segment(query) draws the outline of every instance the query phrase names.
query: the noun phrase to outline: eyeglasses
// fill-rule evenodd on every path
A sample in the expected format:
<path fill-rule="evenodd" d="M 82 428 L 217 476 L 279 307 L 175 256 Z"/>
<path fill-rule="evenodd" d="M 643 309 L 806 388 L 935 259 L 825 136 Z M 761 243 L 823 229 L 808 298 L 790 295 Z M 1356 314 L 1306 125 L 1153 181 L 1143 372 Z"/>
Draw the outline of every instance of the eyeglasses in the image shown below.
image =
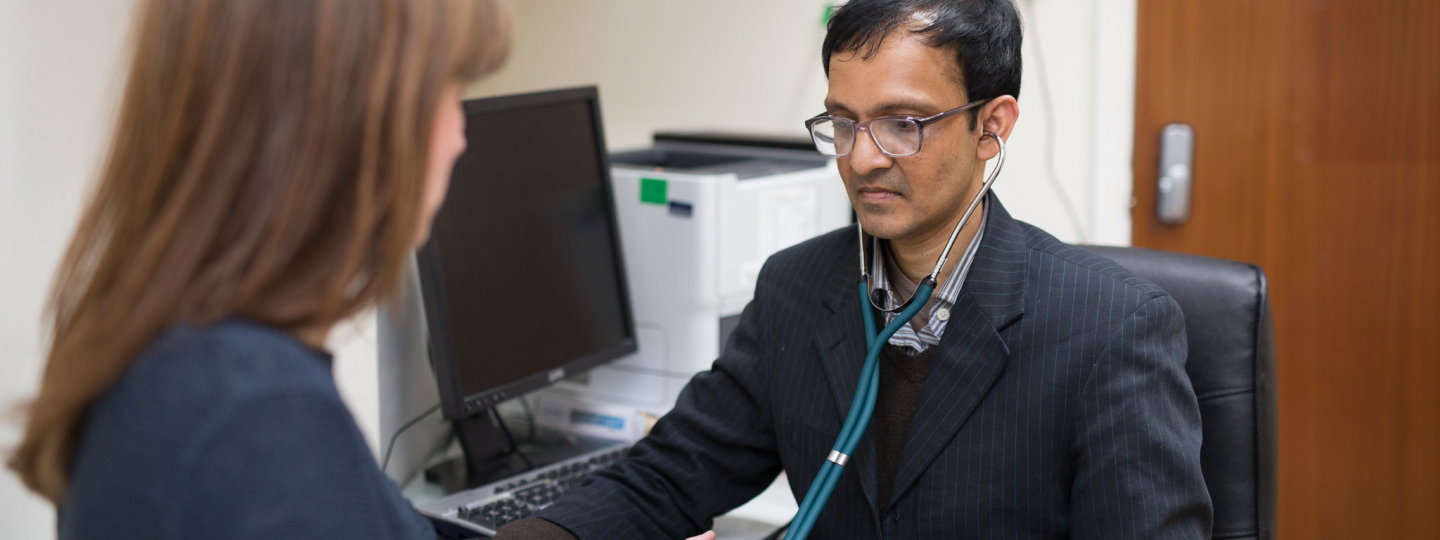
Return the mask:
<path fill-rule="evenodd" d="M 859 122 L 846 118 L 822 115 L 810 118 L 805 123 L 819 152 L 830 157 L 841 157 L 853 152 L 857 131 L 867 131 L 880 152 L 891 157 L 903 157 L 917 154 L 923 146 L 923 127 L 952 115 L 972 109 L 989 101 L 989 99 L 973 101 L 957 108 L 926 117 L 919 117 L 904 115 L 878 117 L 864 122 Z"/>

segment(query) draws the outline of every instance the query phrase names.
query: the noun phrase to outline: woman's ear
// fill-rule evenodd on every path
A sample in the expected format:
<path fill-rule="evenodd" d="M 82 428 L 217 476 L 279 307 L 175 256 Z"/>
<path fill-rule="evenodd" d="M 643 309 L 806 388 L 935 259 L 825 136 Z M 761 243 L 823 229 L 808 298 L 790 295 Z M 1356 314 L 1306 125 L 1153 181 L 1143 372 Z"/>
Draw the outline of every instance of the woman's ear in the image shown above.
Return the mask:
<path fill-rule="evenodd" d="M 1005 95 L 993 99 L 979 110 L 980 127 L 984 130 L 995 134 L 1003 141 L 1007 141 L 1010 134 L 1018 118 L 1018 104 L 1013 96 Z M 977 146 L 977 159 L 988 160 L 998 155 L 999 148 L 995 141 L 988 138 L 982 138 Z"/>

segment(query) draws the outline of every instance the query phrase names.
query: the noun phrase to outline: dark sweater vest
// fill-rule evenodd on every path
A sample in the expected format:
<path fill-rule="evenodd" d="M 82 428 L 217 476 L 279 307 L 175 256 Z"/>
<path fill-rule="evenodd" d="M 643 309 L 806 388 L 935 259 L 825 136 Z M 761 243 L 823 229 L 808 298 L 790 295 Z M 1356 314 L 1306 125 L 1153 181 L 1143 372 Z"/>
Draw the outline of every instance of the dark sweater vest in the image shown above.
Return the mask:
<path fill-rule="evenodd" d="M 889 501 L 893 483 L 913 418 L 918 406 L 937 346 L 932 346 L 912 355 L 909 349 L 888 343 L 882 350 L 879 366 L 879 386 L 875 407 L 869 427 L 876 442 L 877 472 L 877 507 L 883 511 Z"/>

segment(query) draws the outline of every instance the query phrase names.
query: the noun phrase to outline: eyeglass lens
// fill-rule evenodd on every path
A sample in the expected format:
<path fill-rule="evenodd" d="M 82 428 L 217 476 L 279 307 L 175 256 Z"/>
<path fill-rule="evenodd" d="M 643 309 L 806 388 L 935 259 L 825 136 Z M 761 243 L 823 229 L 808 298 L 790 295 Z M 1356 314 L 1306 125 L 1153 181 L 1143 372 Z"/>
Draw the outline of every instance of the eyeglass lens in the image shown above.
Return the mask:
<path fill-rule="evenodd" d="M 876 144 L 884 153 L 894 156 L 910 155 L 918 151 L 921 144 L 921 127 L 913 121 L 905 118 L 878 118 L 870 123 L 867 130 Z M 822 154 L 833 157 L 845 156 L 854 150 L 856 123 L 847 119 L 821 118 L 811 125 L 812 138 L 817 148 Z"/>

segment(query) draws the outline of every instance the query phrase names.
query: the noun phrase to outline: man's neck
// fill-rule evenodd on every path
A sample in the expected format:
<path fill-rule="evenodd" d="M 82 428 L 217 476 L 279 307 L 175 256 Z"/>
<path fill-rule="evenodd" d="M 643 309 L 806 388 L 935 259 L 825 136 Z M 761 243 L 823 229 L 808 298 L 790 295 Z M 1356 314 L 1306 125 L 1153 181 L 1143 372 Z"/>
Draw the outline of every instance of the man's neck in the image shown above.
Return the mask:
<path fill-rule="evenodd" d="M 918 284 L 932 271 L 938 258 L 943 251 L 955 226 L 963 215 L 963 211 L 943 225 L 910 238 L 889 240 L 889 253 L 898 269 L 912 282 Z M 959 233 L 946 264 L 936 281 L 943 284 L 958 263 L 965 248 L 978 233 L 985 206 L 983 201 Z"/>

